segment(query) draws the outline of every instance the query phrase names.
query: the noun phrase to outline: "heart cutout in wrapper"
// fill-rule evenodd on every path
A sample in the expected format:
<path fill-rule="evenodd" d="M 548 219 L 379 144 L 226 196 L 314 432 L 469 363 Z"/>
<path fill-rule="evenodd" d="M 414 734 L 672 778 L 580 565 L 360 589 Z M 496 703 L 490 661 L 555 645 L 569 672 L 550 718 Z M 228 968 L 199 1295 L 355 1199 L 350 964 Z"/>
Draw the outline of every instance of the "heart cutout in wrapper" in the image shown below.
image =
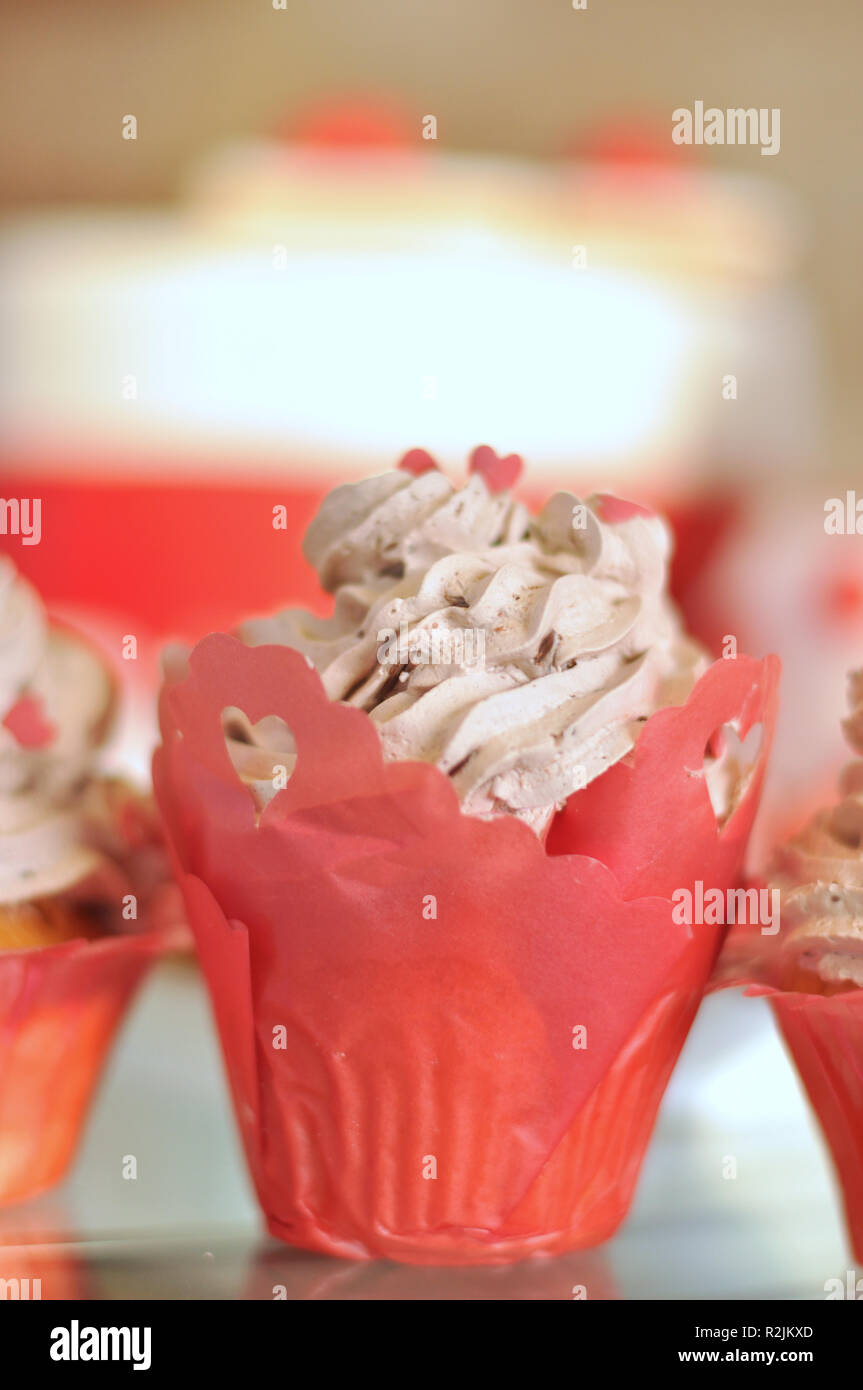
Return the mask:
<path fill-rule="evenodd" d="M 735 812 L 721 835 L 715 835 L 716 819 L 703 781 L 704 748 L 721 725 L 734 725 L 741 744 L 759 723 L 766 729 L 752 772 L 757 797 L 769 749 L 771 728 L 763 710 L 774 707 L 779 666 L 766 668 L 763 681 L 753 681 L 751 658 L 715 662 L 698 682 L 685 706 L 661 710 L 650 718 L 636 745 L 635 756 L 622 760 L 573 797 L 555 819 L 549 838 L 549 852 L 575 852 L 599 858 L 613 870 L 627 897 L 657 893 L 670 897 L 674 890 L 699 878 L 707 885 L 721 886 L 733 880 L 742 860 L 752 820 Z M 712 720 L 721 700 L 734 714 Z"/>
<path fill-rule="evenodd" d="M 582 816 L 554 827 L 552 854 L 515 817 L 486 822 L 463 815 L 451 783 L 434 765 L 384 761 L 376 731 L 366 713 L 328 701 L 317 674 L 297 652 L 212 634 L 192 652 L 187 676 L 168 679 L 161 698 L 162 745 L 154 757 L 155 786 L 215 1010 L 249 1163 L 270 1230 L 294 1243 L 343 1255 L 454 1263 L 509 1259 L 538 1250 L 574 1248 L 604 1239 L 624 1215 L 658 1102 L 715 957 L 721 929 L 673 923 L 669 893 L 696 875 L 721 888 L 734 882 L 752 821 L 774 720 L 778 661 L 719 661 L 703 676 L 687 704 L 648 719 L 633 756 L 592 785 L 614 778 L 615 807 L 600 795 L 589 834 Z M 234 773 L 222 736 L 221 713 L 238 706 L 253 723 L 275 713 L 293 729 L 298 751 L 296 770 L 259 817 Z M 705 745 L 716 727 L 734 721 L 743 737 L 756 721 L 766 730 L 758 765 L 738 807 L 719 833 L 701 773 Z"/>

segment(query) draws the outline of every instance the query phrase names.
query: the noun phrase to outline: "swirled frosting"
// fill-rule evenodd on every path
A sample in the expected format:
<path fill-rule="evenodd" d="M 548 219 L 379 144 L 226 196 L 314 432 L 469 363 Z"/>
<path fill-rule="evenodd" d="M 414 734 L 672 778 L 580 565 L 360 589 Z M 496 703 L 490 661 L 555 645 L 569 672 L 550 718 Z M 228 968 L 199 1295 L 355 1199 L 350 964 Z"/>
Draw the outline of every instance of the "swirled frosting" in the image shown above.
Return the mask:
<path fill-rule="evenodd" d="M 776 880 L 782 894 L 782 952 L 784 960 L 808 972 L 814 972 L 826 986 L 863 986 L 863 669 L 849 676 L 850 716 L 842 723 L 849 744 L 858 757 L 845 768 L 840 779 L 840 799 L 835 806 L 818 812 L 803 831 L 777 853 Z"/>
<path fill-rule="evenodd" d="M 239 634 L 250 644 L 283 643 L 300 650 L 316 668 L 330 697 L 367 710 L 378 731 L 386 758 L 432 761 L 451 777 L 466 813 L 481 816 L 516 815 L 541 834 L 566 798 L 630 752 L 644 721 L 655 709 L 683 701 L 707 662 L 700 648 L 687 638 L 665 591 L 670 538 L 663 520 L 605 497 L 581 501 L 570 493 L 556 493 L 536 516 L 476 473 L 458 490 L 434 467 L 415 476 L 399 470 L 338 488 L 326 498 L 305 539 L 304 552 L 335 599 L 333 617 L 320 620 L 296 609 L 243 625 Z M 291 735 L 274 718 L 253 727 L 235 711 L 226 728 L 235 765 L 262 801 L 268 800 L 274 759 L 290 768 Z"/>
<path fill-rule="evenodd" d="M 7 558 L 0 557 L 0 906 L 52 895 L 70 888 L 98 868 L 102 859 L 86 834 L 84 808 L 96 751 L 107 729 L 113 694 L 111 681 L 97 655 L 73 635 L 49 624 L 38 596 Z"/>

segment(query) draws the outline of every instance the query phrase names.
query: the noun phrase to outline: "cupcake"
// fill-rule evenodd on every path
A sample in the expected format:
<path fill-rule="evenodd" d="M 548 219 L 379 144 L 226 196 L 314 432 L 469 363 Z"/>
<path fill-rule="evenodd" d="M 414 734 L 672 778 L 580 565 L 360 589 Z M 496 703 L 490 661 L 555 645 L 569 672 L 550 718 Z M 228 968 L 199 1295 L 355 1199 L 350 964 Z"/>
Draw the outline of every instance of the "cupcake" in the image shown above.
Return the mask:
<path fill-rule="evenodd" d="M 154 927 L 155 912 L 169 912 L 164 894 L 165 862 L 154 814 L 147 802 L 118 781 L 98 778 L 94 762 L 110 726 L 115 700 L 114 681 L 98 654 L 74 634 L 49 622 L 38 597 L 7 559 L 0 559 L 0 1014 L 0 1203 L 25 1198 L 55 1182 L 64 1172 L 80 1131 L 87 1105 L 116 1026 L 148 963 L 171 935 Z"/>
<path fill-rule="evenodd" d="M 846 1214 L 855 1257 L 863 1261 L 863 670 L 849 676 L 850 714 L 843 724 L 847 740 L 857 757 L 841 773 L 838 803 L 817 813 L 802 831 L 776 852 L 771 886 L 781 895 L 781 931 L 773 938 L 745 932 L 733 933 L 724 956 L 720 983 L 749 984 L 756 993 L 768 995 L 778 1023 L 829 1144 L 842 1187 Z"/>
<path fill-rule="evenodd" d="M 803 831 L 777 852 L 774 881 L 781 892 L 783 929 L 780 940 L 779 972 L 784 986 L 826 996 L 863 988 L 863 671 L 855 671 L 849 678 L 850 716 L 842 723 L 848 744 L 858 757 L 845 768 L 840 778 L 838 803 L 817 813 Z"/>
<path fill-rule="evenodd" d="M 169 661 L 153 777 L 214 1009 L 251 1172 L 270 1231 L 296 1245 L 355 1258 L 382 1256 L 415 1263 L 486 1263 L 594 1245 L 611 1234 L 625 1214 L 659 1101 L 719 947 L 722 927 L 681 921 L 671 896 L 696 880 L 725 889 L 735 881 L 758 796 L 775 710 L 777 663 L 741 657 L 712 664 L 684 631 L 667 595 L 668 531 L 661 519 L 619 499 L 557 494 L 534 516 L 510 495 L 521 461 L 478 448 L 465 486 L 457 488 L 417 449 L 395 471 L 335 490 L 310 526 L 304 550 L 334 602 L 330 619 L 290 610 L 202 640 L 189 657 Z M 747 767 L 741 749 L 755 725 L 763 737 Z"/>

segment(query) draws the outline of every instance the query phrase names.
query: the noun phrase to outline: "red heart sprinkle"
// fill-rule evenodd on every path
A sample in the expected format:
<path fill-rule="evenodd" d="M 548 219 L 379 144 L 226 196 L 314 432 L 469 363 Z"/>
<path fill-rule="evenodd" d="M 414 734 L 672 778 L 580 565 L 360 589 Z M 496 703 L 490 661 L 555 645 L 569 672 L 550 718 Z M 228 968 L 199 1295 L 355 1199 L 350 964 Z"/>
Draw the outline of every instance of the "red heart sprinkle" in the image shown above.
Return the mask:
<path fill-rule="evenodd" d="M 490 445 L 479 445 L 473 451 L 469 460 L 469 473 L 479 473 L 492 493 L 498 493 L 513 487 L 522 472 L 523 459 L 515 453 L 505 456 L 499 456 Z"/>
<path fill-rule="evenodd" d="M 417 477 L 429 471 L 437 469 L 438 465 L 434 459 L 425 449 L 415 448 L 407 451 L 396 467 Z"/>
<path fill-rule="evenodd" d="M 41 702 L 37 697 L 25 695 L 18 699 L 6 715 L 2 722 L 20 745 L 27 748 L 39 748 L 50 744 L 56 736 L 57 728 L 44 717 Z"/>

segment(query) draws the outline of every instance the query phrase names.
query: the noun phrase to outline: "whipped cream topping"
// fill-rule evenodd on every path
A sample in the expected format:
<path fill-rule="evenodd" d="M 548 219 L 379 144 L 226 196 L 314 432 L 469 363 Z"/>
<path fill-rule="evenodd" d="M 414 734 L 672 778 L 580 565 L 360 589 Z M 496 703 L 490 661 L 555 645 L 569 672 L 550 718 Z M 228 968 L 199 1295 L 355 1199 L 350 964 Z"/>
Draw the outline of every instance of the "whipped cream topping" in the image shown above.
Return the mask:
<path fill-rule="evenodd" d="M 858 758 L 847 766 L 840 777 L 840 799 L 835 806 L 818 812 L 804 830 L 777 853 L 776 882 L 782 891 L 783 958 L 817 974 L 826 985 L 863 986 L 863 670 L 853 672 L 849 678 L 850 716 L 842 723 L 848 742 Z"/>
<path fill-rule="evenodd" d="M 603 520 L 607 500 L 556 493 L 535 517 L 506 491 L 494 492 L 479 472 L 458 490 L 435 468 L 415 475 L 399 470 L 338 488 L 326 498 L 305 539 L 304 552 L 335 599 L 333 617 L 320 620 L 296 609 L 243 625 L 239 635 L 250 644 L 275 643 L 295 647 L 317 668 L 329 697 L 366 710 L 376 726 L 386 758 L 432 761 L 451 777 L 466 813 L 486 817 L 515 814 L 541 835 L 564 800 L 630 752 L 647 717 L 659 708 L 684 701 L 708 662 L 701 649 L 686 636 L 665 591 L 670 535 L 662 519 L 616 503 L 621 519 Z M 225 729 L 235 766 L 263 805 L 274 793 L 272 768 L 292 766 L 293 746 L 289 731 L 274 717 L 252 728 L 240 711 L 231 711 Z"/>
<path fill-rule="evenodd" d="M 67 889 L 88 876 L 102 861 L 85 831 L 82 796 L 92 776 L 94 756 L 108 728 L 113 696 L 111 680 L 95 653 L 72 635 L 50 625 L 38 596 L 7 558 L 0 557 L 0 906 L 54 894 Z"/>

